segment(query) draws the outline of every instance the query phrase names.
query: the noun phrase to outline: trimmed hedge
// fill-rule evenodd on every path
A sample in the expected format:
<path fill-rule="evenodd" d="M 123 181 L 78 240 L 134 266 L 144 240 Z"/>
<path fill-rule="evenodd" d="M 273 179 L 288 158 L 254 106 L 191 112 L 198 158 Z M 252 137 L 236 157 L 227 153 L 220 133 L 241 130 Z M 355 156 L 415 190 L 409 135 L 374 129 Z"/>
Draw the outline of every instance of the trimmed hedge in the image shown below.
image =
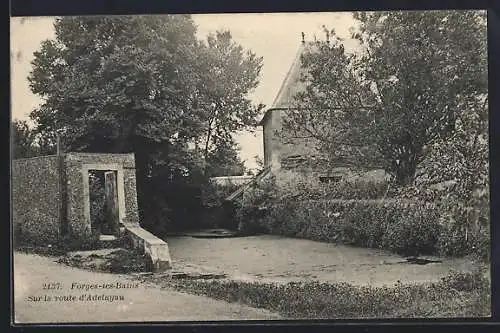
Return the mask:
<path fill-rule="evenodd" d="M 279 179 L 271 180 L 273 187 L 272 191 L 279 191 L 279 197 L 284 197 L 305 200 L 329 200 L 333 199 L 356 200 L 362 200 L 379 199 L 393 196 L 395 192 L 393 186 L 388 180 L 378 179 L 366 179 L 362 177 L 352 177 L 343 179 L 337 182 L 323 183 L 319 181 L 317 177 L 294 174 L 286 177 L 282 175 Z"/>
<path fill-rule="evenodd" d="M 236 204 L 234 217 L 242 234 L 268 233 L 357 246 L 383 249 L 404 255 L 428 254 L 457 257 L 468 255 L 472 255 L 489 262 L 491 242 L 489 228 L 488 204 L 477 205 L 472 202 L 464 203 L 447 197 L 432 201 L 425 201 L 416 196 L 405 197 L 400 193 L 404 190 L 393 188 L 387 181 L 375 181 L 359 178 L 331 184 L 321 184 L 316 180 L 301 176 L 294 182 L 292 177 L 286 177 L 278 182 L 273 178 L 268 179 L 244 193 L 243 199 Z"/>
<path fill-rule="evenodd" d="M 440 250 L 441 255 L 453 257 L 459 257 L 472 254 L 484 261 L 489 262 L 491 255 L 491 237 L 489 228 L 484 228 L 478 232 L 467 234 L 458 227 L 453 225 L 451 226 L 444 226 L 440 235 L 437 246 Z"/>
<path fill-rule="evenodd" d="M 393 200 L 334 200 L 312 201 L 285 201 L 268 207 L 266 216 L 262 222 L 269 233 L 335 243 L 340 243 L 363 247 L 384 249 L 404 255 L 433 254 L 437 251 L 438 238 L 441 232 L 441 227 L 438 222 L 439 214 L 435 207 L 421 202 L 409 202 Z"/>

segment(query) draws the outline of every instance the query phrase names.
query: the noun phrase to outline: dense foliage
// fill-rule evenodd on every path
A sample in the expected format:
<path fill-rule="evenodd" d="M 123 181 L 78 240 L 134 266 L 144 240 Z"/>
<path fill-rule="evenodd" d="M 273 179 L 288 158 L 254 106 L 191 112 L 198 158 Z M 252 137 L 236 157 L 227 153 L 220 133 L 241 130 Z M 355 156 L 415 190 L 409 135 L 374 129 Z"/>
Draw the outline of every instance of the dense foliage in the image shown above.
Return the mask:
<path fill-rule="evenodd" d="M 358 50 L 352 54 L 345 51 L 342 39 L 332 31 L 327 31 L 327 39 L 308 46 L 302 57 L 304 90 L 295 95 L 295 107 L 288 111 L 281 135 L 312 139 L 332 163 L 346 164 L 358 171 L 383 168 L 391 179 L 372 181 L 366 175 L 325 185 L 310 177 L 285 176 L 272 185 L 261 184 L 244 198 L 237 212 L 241 227 L 246 230 L 265 230 L 286 235 L 386 249 L 402 253 L 431 253 L 456 256 L 474 253 L 485 259 L 489 258 L 490 239 L 489 196 L 486 24 L 484 12 L 462 11 L 354 13 L 357 24 L 351 31 L 358 43 Z M 394 198 L 387 207 L 377 201 L 369 203 L 362 200 Z M 422 205 L 420 209 L 407 209 L 406 202 Z M 430 203 L 434 208 L 424 208 Z"/>
<path fill-rule="evenodd" d="M 33 61 L 33 69 L 29 77 L 31 90 L 43 98 L 44 103 L 30 114 L 35 126 L 34 131 L 53 143 L 59 134 L 63 150 L 110 153 L 135 152 L 138 194 L 142 223 L 158 233 L 173 227 L 181 228 L 188 222 L 196 223 L 197 217 L 192 215 L 200 209 L 200 185 L 207 177 L 228 171 L 234 174 L 242 173 L 242 165 L 236 153 L 232 133 L 251 127 L 262 106 L 253 106 L 246 95 L 257 85 L 262 59 L 236 44 L 227 30 L 209 36 L 205 41 L 196 39 L 196 25 L 188 15 L 164 15 L 160 16 L 72 17 L 57 18 L 55 22 L 56 39 L 43 42 Z"/>
<path fill-rule="evenodd" d="M 12 159 L 27 158 L 38 156 L 54 154 L 56 153 L 56 148 L 54 144 L 45 140 L 43 135 L 40 135 L 34 131 L 27 121 L 21 120 L 14 120 L 11 125 L 11 138 L 12 148 L 11 155 Z"/>
<path fill-rule="evenodd" d="M 290 112 L 290 117 L 285 123 L 286 130 L 294 135 L 316 139 L 320 147 L 333 161 L 341 160 L 359 168 L 383 167 L 400 185 L 413 182 L 418 163 L 422 160 L 424 147 L 434 140 L 447 137 L 453 132 L 457 118 L 463 113 L 481 106 L 487 91 L 487 68 L 486 21 L 483 13 L 475 11 L 407 11 L 403 12 L 362 12 L 353 14 L 358 24 L 352 29 L 353 37 L 359 42 L 358 53 L 347 53 L 340 38 L 332 31 L 328 31 L 332 39 L 325 41 L 317 41 L 302 58 L 304 70 L 303 80 L 308 88 L 296 96 L 296 110 Z"/>
<path fill-rule="evenodd" d="M 387 184 L 372 183 L 362 179 L 342 181 L 336 184 L 320 184 L 314 187 L 314 182 L 304 180 L 303 182 L 278 182 L 273 178 L 268 178 L 245 193 L 236 206 L 235 217 L 241 232 L 248 234 L 261 233 L 268 233 L 334 243 L 381 249 L 407 256 L 430 255 L 455 256 L 473 255 L 484 260 L 488 260 L 490 251 L 489 225 L 488 220 L 482 222 L 482 227 L 468 233 L 461 227 L 463 220 L 451 220 L 450 213 L 454 212 L 447 201 L 434 200 L 430 201 L 418 196 L 405 198 L 401 195 L 401 189 L 387 190 Z M 359 189 L 343 193 L 337 190 L 346 188 L 348 183 Z M 377 190 L 360 195 L 361 191 L 369 186 Z"/>
<path fill-rule="evenodd" d="M 202 219 L 200 226 L 206 228 L 225 228 L 231 230 L 236 230 L 236 223 L 234 219 L 233 203 L 225 200 L 230 194 L 237 190 L 240 186 L 230 182 L 226 184 L 219 184 L 215 182 L 208 182 L 202 185 L 203 212 Z"/>

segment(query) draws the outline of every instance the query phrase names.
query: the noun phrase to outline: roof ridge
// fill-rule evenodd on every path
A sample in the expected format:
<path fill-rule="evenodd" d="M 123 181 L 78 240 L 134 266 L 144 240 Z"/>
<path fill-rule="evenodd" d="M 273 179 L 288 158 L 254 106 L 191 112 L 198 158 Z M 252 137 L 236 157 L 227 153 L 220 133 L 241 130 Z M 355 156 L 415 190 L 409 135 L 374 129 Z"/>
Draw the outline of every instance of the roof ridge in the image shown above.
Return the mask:
<path fill-rule="evenodd" d="M 299 47 L 295 57 L 291 65 L 290 66 L 277 94 L 274 99 L 271 108 L 274 108 L 278 106 L 276 105 L 280 100 L 285 89 L 290 85 L 290 81 L 292 78 L 291 76 L 293 71 L 294 71 L 298 66 L 300 70 L 301 65 L 300 63 L 300 59 L 306 47 L 305 48 L 306 43 L 302 43 Z"/>

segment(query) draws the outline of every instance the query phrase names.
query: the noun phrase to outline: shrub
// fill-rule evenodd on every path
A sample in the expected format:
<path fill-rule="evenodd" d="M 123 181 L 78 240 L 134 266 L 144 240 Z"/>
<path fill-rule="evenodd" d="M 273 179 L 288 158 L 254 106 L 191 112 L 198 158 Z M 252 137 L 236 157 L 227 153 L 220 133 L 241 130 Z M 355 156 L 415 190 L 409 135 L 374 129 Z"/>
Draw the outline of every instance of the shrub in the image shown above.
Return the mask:
<path fill-rule="evenodd" d="M 471 246 L 472 253 L 485 262 L 490 262 L 491 254 L 491 237 L 489 228 L 485 228 L 485 229 L 478 233 L 472 236 L 470 241 L 472 245 Z"/>
<path fill-rule="evenodd" d="M 441 279 L 442 283 L 448 288 L 451 288 L 460 291 L 468 292 L 479 289 L 489 289 L 490 285 L 489 281 L 485 278 L 481 270 L 476 270 L 473 272 L 458 272 L 454 271 L 449 274 Z"/>
<path fill-rule="evenodd" d="M 366 286 L 357 286 L 346 283 L 335 283 L 311 281 L 305 282 L 289 282 L 284 284 L 218 280 L 184 280 L 174 284 L 174 288 L 232 302 L 240 302 L 252 306 L 276 311 L 289 318 L 306 319 L 392 318 L 419 317 L 447 317 L 490 316 L 490 283 L 482 275 L 475 273 L 454 273 L 437 283 L 417 284 L 397 284 L 393 286 L 376 287 Z"/>
<path fill-rule="evenodd" d="M 385 180 L 366 179 L 361 177 L 351 177 L 335 183 L 321 183 L 316 177 L 294 174 L 288 176 L 286 171 L 279 174 L 279 180 L 272 176 L 255 185 L 244 193 L 243 198 L 238 204 L 236 210 L 236 218 L 241 228 L 247 230 L 258 230 L 281 229 L 281 234 L 291 236 L 303 232 L 305 228 L 309 228 L 314 233 L 323 232 L 312 225 L 301 223 L 308 218 L 320 218 L 315 210 L 303 212 L 297 211 L 293 206 L 291 212 L 284 208 L 281 212 L 288 211 L 287 219 L 288 223 L 278 225 L 275 221 L 280 218 L 273 209 L 267 209 L 275 205 L 285 205 L 303 201 L 316 200 L 360 200 L 381 198 L 387 196 L 390 183 Z M 314 239 L 321 239 L 325 236 L 317 234 Z"/>
<path fill-rule="evenodd" d="M 362 178 L 358 178 L 354 179 L 349 179 L 341 181 L 337 183 L 328 184 L 325 188 L 327 196 L 326 198 L 351 199 L 351 200 L 356 199 L 362 200 L 363 199 L 379 199 L 385 197 L 389 192 L 390 183 L 386 181 L 367 180 Z"/>
<path fill-rule="evenodd" d="M 441 227 L 438 222 L 439 218 L 439 214 L 436 210 L 413 206 L 402 213 L 398 213 L 396 221 L 386 227 L 386 231 L 383 235 L 382 243 L 382 247 L 394 252 L 406 255 L 429 254 L 433 254 L 437 253 L 439 235 L 441 234 Z"/>
<path fill-rule="evenodd" d="M 202 185 L 202 193 L 203 205 L 206 207 L 218 206 L 221 205 L 226 197 L 239 188 L 239 186 L 234 184 L 230 183 L 226 185 L 222 185 L 212 182 L 208 182 Z"/>
<path fill-rule="evenodd" d="M 227 185 L 221 185 L 211 182 L 202 185 L 202 196 L 203 212 L 199 227 L 208 228 L 222 228 L 235 229 L 237 224 L 234 220 L 232 203 L 225 201 L 226 197 L 239 188 L 239 186 L 231 183 Z"/>
<path fill-rule="evenodd" d="M 277 197 L 283 197 L 307 200 L 315 200 L 319 199 L 324 200 L 332 199 L 359 200 L 378 199 L 383 198 L 391 194 L 391 184 L 388 180 L 382 179 L 365 178 L 360 176 L 345 177 L 339 181 L 335 182 L 321 183 L 317 177 L 295 174 L 297 173 L 289 174 L 285 172 L 273 186 Z"/>
<path fill-rule="evenodd" d="M 423 190 L 417 186 L 409 186 L 402 188 L 394 188 L 386 181 L 357 178 L 330 184 L 322 184 L 314 178 L 305 176 L 296 178 L 281 175 L 279 181 L 271 178 L 246 192 L 242 201 L 236 209 L 236 217 L 241 229 L 248 233 L 265 232 L 288 236 L 374 248 L 379 248 L 405 255 L 432 254 L 448 256 L 462 256 L 472 254 L 484 260 L 489 260 L 490 252 L 489 215 L 487 191 L 482 191 L 465 204 L 461 198 L 451 195 L 449 188 Z M 362 199 L 365 198 L 379 198 L 382 196 L 388 199 Z"/>
<path fill-rule="evenodd" d="M 385 235 L 393 229 L 397 225 L 396 220 L 396 210 L 400 207 L 393 204 L 387 205 L 381 205 L 380 203 L 361 202 L 351 205 L 351 209 L 347 210 L 344 215 L 344 221 L 342 221 L 342 238 L 343 243 L 373 248 L 382 248 L 391 246 L 392 244 L 385 244 Z"/>
<path fill-rule="evenodd" d="M 274 179 L 272 178 L 263 180 L 261 184 L 255 184 L 243 193 L 241 201 L 234 202 L 234 218 L 240 233 L 246 235 L 267 232 L 267 228 L 264 222 L 268 213 L 267 204 L 275 200 L 276 191 Z"/>
<path fill-rule="evenodd" d="M 439 250 L 442 255 L 453 256 L 473 255 L 482 260 L 489 261 L 491 249 L 489 213 L 489 208 L 487 202 L 484 197 L 479 200 L 474 200 L 468 203 L 473 206 L 468 206 L 455 197 L 451 196 L 440 202 L 439 208 L 442 213 L 441 219 L 443 228 L 439 242 Z"/>
<path fill-rule="evenodd" d="M 454 225 L 445 227 L 445 231 L 441 232 L 438 243 L 439 254 L 445 256 L 460 257 L 458 256 L 472 255 L 485 262 L 489 262 L 491 250 L 491 242 L 489 229 L 483 229 L 475 233 L 468 234 L 463 230 Z"/>
<path fill-rule="evenodd" d="M 107 256 L 106 261 L 100 269 L 111 273 L 122 274 L 133 272 L 143 272 L 152 270 L 152 263 L 148 255 L 137 250 L 120 249 L 113 252 Z"/>
<path fill-rule="evenodd" d="M 466 255 L 469 251 L 469 247 L 465 238 L 465 233 L 461 230 L 453 226 L 446 226 L 440 236 L 438 242 L 437 246 L 439 250 L 439 255 L 446 256 L 457 257 Z"/>
<path fill-rule="evenodd" d="M 363 201 L 355 200 L 326 200 L 321 201 L 287 201 L 270 206 L 268 216 L 263 220 L 269 232 L 282 235 L 365 247 L 386 249 L 398 253 L 406 255 L 428 254 L 435 252 L 440 228 L 437 211 L 424 203 L 398 201 L 394 200 L 382 201 L 367 200 Z"/>
<path fill-rule="evenodd" d="M 448 135 L 428 144 L 426 148 L 424 157 L 419 166 L 420 171 L 414 184 L 408 188 L 402 188 L 400 192 L 404 195 L 432 201 L 440 202 L 441 210 L 443 214 L 443 223 L 446 227 L 440 242 L 440 252 L 446 255 L 457 255 L 472 254 L 488 261 L 490 249 L 489 230 L 490 226 L 489 207 L 489 193 L 488 132 L 488 114 L 486 100 L 482 106 L 472 107 L 464 110 L 458 114 L 452 132 Z"/>
<path fill-rule="evenodd" d="M 443 184 L 434 185 L 426 183 L 409 186 L 398 189 L 397 195 L 401 197 L 432 202 L 435 202 L 440 214 L 441 232 L 438 243 L 439 254 L 447 256 L 454 256 L 473 255 L 483 260 L 489 261 L 491 243 L 490 238 L 489 192 L 487 187 L 483 185 L 467 192 L 463 189 L 463 184 L 454 181 Z"/>
<path fill-rule="evenodd" d="M 267 213 L 267 210 L 256 205 L 249 205 L 243 206 L 235 203 L 235 211 L 234 218 L 237 225 L 238 232 L 242 235 L 253 235 L 268 232 L 263 222 Z"/>

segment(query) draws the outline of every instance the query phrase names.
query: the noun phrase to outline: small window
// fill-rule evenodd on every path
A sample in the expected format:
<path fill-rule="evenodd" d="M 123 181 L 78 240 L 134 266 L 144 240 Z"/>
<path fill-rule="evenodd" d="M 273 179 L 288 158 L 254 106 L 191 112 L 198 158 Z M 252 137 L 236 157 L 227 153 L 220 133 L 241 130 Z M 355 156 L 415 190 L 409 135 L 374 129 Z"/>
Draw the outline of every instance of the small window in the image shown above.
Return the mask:
<path fill-rule="evenodd" d="M 320 182 L 325 183 L 335 183 L 340 181 L 342 177 L 340 176 L 320 176 L 319 179 Z"/>

